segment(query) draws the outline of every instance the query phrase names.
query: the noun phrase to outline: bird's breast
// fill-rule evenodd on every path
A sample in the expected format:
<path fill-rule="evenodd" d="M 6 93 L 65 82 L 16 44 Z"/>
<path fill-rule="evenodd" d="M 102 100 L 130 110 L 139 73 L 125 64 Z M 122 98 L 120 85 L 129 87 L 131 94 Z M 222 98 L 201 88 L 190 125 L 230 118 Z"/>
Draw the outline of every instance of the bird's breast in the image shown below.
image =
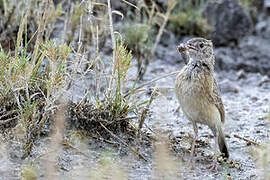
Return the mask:
<path fill-rule="evenodd" d="M 204 81 L 207 79 L 199 78 L 201 77 L 191 79 L 190 81 L 189 77 L 182 76 L 178 76 L 177 80 L 176 81 L 176 88 L 175 86 L 177 96 L 181 107 L 184 113 L 188 118 L 188 119 L 193 121 L 211 126 L 214 126 L 215 123 L 220 116 L 217 108 L 209 100 L 209 96 L 211 92 L 209 92 L 209 89 Z"/>

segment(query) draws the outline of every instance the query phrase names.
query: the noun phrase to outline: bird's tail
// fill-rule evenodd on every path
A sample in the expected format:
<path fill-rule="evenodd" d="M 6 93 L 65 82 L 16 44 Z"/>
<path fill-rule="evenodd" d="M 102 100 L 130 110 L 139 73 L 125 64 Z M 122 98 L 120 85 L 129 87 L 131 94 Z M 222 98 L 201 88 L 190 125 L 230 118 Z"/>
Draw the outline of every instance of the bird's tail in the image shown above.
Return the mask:
<path fill-rule="evenodd" d="M 223 157 L 229 158 L 228 146 L 227 145 L 223 131 L 221 127 L 219 127 L 218 130 L 218 143 L 220 151 L 221 152 Z"/>

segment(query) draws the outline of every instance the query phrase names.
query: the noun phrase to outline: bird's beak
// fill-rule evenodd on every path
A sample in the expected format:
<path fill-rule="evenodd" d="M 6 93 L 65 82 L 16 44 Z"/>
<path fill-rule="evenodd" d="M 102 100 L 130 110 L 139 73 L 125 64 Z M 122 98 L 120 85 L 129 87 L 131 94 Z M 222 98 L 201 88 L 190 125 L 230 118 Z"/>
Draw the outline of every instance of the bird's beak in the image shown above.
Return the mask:
<path fill-rule="evenodd" d="M 182 53 L 184 53 L 186 51 L 192 50 L 196 51 L 199 50 L 195 47 L 189 44 L 182 43 L 177 47 L 179 52 Z"/>
<path fill-rule="evenodd" d="M 199 50 L 195 47 L 191 45 L 187 45 L 187 49 L 190 50 L 198 51 L 196 50 Z"/>

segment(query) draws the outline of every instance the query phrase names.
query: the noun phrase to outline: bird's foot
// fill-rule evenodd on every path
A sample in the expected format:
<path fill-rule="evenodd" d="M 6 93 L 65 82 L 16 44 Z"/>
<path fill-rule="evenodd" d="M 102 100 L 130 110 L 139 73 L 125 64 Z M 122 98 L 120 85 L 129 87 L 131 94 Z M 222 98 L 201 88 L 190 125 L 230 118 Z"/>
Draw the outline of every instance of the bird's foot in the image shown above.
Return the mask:
<path fill-rule="evenodd" d="M 218 164 L 217 157 L 215 154 L 214 159 L 210 166 L 207 167 L 207 169 L 209 169 L 211 171 L 217 171 Z"/>
<path fill-rule="evenodd" d="M 214 163 L 210 163 L 212 164 L 206 168 L 209 169 L 211 171 L 217 171 L 217 162 L 213 162 Z"/>

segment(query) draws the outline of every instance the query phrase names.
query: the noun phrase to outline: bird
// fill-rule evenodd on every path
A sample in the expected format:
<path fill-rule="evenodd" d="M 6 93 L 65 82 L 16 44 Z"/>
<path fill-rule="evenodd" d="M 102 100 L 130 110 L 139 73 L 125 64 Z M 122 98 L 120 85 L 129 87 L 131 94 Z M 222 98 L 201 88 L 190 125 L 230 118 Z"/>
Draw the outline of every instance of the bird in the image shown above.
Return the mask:
<path fill-rule="evenodd" d="M 211 168 L 216 168 L 217 158 L 217 145 L 224 158 L 229 158 L 229 153 L 223 130 L 223 126 L 225 121 L 225 112 L 223 103 L 220 94 L 220 90 L 214 76 L 214 72 L 215 56 L 212 41 L 199 37 L 189 39 L 186 43 L 182 43 L 178 46 L 178 50 L 184 59 L 185 65 L 179 72 L 175 81 L 175 92 L 184 115 L 192 124 L 194 131 L 194 138 L 191 146 L 190 163 L 194 165 L 194 155 L 195 145 L 198 135 L 198 130 L 197 123 L 207 125 L 211 130 L 215 139 L 215 153 L 213 166 Z"/>

